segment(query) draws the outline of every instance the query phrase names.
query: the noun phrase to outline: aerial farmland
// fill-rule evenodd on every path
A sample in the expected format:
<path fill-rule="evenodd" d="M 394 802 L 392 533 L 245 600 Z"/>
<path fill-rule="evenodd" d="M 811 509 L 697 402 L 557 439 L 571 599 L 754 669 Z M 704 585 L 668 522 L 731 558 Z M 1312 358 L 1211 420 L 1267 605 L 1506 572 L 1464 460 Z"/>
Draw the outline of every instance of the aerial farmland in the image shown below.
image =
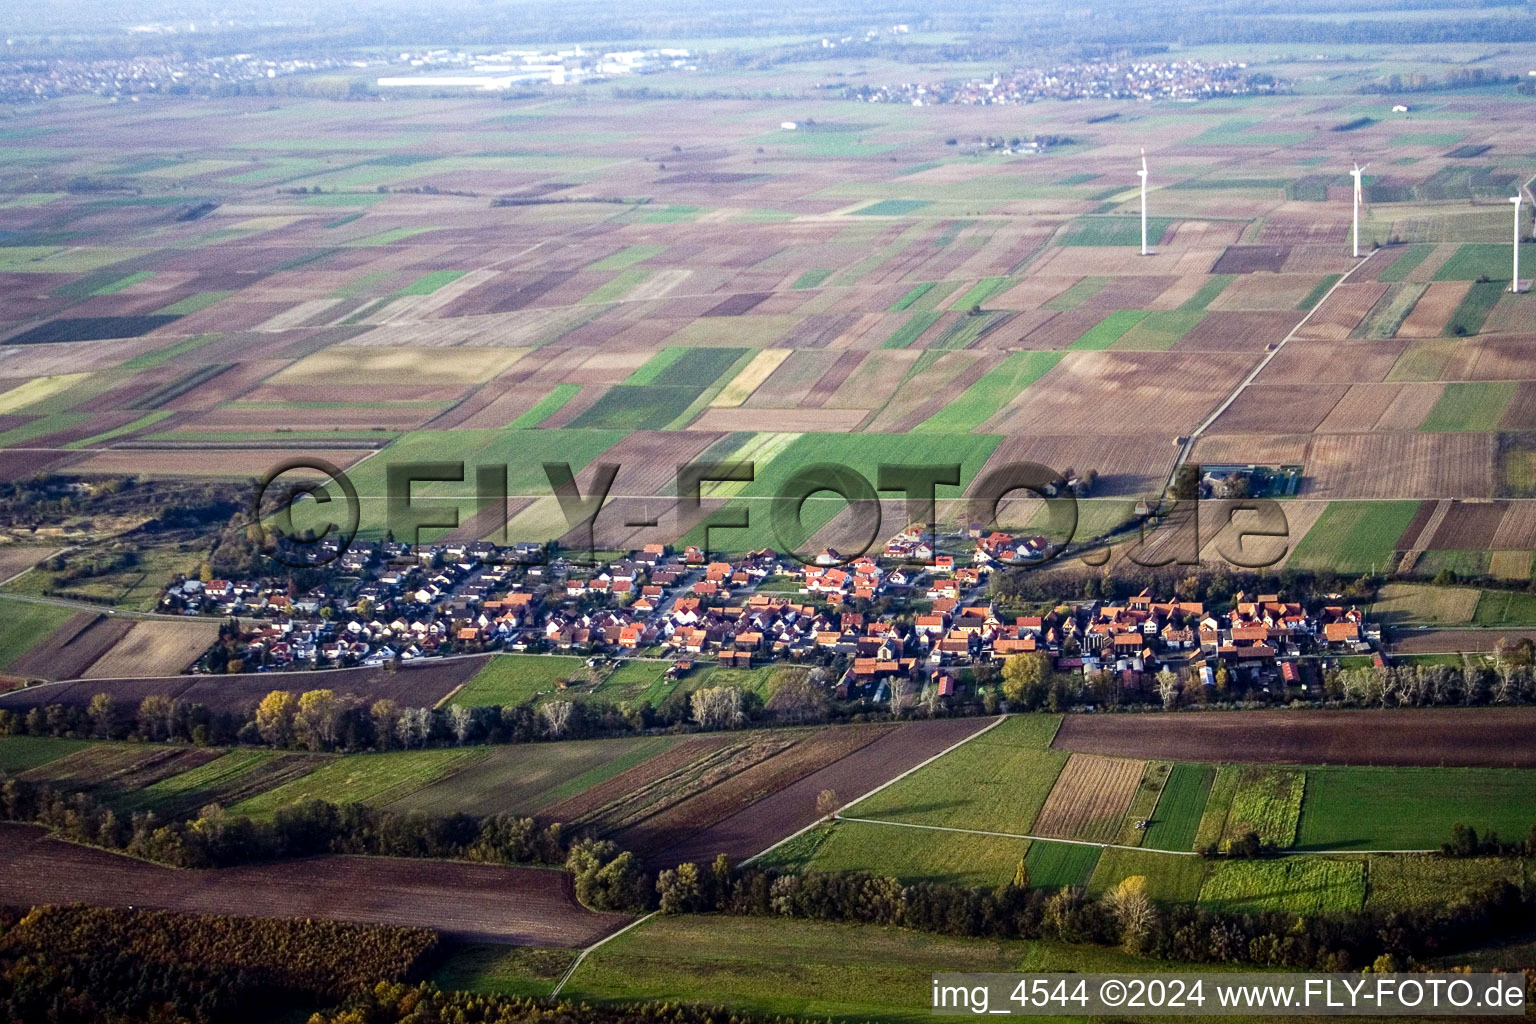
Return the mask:
<path fill-rule="evenodd" d="M 115 0 L 0 13 L 0 808 L 0 1016 L 19 1021 L 528 1021 L 922 1021 L 941 1005 L 940 970 L 1073 980 L 1091 975 L 1453 976 L 1536 999 L 1536 228 L 1536 45 L 1526 9 L 1319 0 L 1292 11 L 1152 4 L 844 6 L 751 12 L 728 5 L 364 2 L 344 11 L 275 0 L 261 11 Z"/>

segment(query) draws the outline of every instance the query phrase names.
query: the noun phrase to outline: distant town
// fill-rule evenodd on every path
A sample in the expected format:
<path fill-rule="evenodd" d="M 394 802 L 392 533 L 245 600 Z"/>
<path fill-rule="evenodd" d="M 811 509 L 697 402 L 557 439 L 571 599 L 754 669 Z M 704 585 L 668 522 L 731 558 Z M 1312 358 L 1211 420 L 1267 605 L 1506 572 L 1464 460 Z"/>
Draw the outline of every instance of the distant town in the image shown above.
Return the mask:
<path fill-rule="evenodd" d="M 848 97 L 872 102 L 904 103 L 918 106 L 940 104 L 983 105 L 1014 105 L 1046 100 L 1173 100 L 1192 101 L 1225 96 L 1270 95 L 1290 92 L 1290 83 L 1265 73 L 1249 72 L 1247 62 L 1143 61 L 1075 62 L 1044 68 L 1021 67 L 986 78 L 903 83 L 883 86 L 858 85 L 847 88 Z"/>

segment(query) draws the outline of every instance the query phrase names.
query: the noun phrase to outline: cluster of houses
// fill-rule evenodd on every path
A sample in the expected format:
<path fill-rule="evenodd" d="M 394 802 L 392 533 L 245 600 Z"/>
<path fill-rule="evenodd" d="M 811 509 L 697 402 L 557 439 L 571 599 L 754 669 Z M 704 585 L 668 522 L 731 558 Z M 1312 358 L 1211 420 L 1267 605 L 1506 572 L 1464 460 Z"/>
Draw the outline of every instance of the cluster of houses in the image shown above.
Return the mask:
<path fill-rule="evenodd" d="M 481 651 L 552 652 L 615 656 L 638 653 L 744 669 L 782 662 L 830 666 L 841 697 L 878 695 L 893 677 L 934 684 L 942 695 L 970 684 L 979 666 L 996 666 L 1018 653 L 1046 656 L 1058 672 L 1110 674 L 1128 688 L 1145 687 L 1160 669 L 1173 668 L 1189 683 L 1215 684 L 1218 666 L 1243 681 L 1303 682 L 1298 664 L 1311 654 L 1369 652 L 1380 633 L 1356 608 L 1334 604 L 1313 612 L 1276 594 L 1239 595 L 1230 610 L 1216 615 L 1199 603 L 1141 593 L 1122 603 L 1087 600 L 1062 604 L 1035 615 L 1000 615 L 985 596 L 989 574 L 998 563 L 1037 556 L 1049 545 L 1045 538 L 972 531 L 969 557 L 937 553 L 933 537 L 916 525 L 891 538 L 880 554 L 847 561 L 829 549 L 808 565 L 766 549 L 728 560 L 711 560 L 700 549 L 652 545 L 600 566 L 583 566 L 526 546 L 508 550 L 486 542 L 413 547 L 393 542 L 348 549 L 333 563 L 331 581 L 300 594 L 286 579 L 177 579 L 162 596 L 162 611 L 225 617 L 233 624 L 233 651 L 247 670 L 372 665 Z"/>
<path fill-rule="evenodd" d="M 1257 95 L 1289 91 L 1289 85 L 1266 74 L 1251 73 L 1244 61 L 1207 62 L 1191 60 L 1138 60 L 1130 61 L 1080 61 L 1049 67 L 1023 67 L 981 78 L 953 81 L 853 87 L 849 95 L 871 102 L 889 102 L 928 105 L 939 103 L 973 105 L 1009 105 L 1031 103 L 1045 99 L 1196 100 L 1224 96 Z"/>

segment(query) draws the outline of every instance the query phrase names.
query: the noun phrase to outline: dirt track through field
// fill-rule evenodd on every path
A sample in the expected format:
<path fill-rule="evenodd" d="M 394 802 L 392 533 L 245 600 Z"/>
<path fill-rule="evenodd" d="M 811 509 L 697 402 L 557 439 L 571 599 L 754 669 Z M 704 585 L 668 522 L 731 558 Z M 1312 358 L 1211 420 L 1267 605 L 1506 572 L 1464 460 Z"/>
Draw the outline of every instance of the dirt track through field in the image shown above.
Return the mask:
<path fill-rule="evenodd" d="M 0 824 L 0 903 L 22 906 L 77 903 L 145 907 L 183 912 L 333 919 L 346 922 L 433 928 L 455 938 L 507 944 L 572 947 L 586 945 L 627 923 L 627 916 L 589 912 L 574 902 L 568 875 L 560 871 L 405 859 L 328 856 L 284 863 L 204 871 L 176 870 L 48 838 L 40 828 Z"/>
<path fill-rule="evenodd" d="M 1342 765 L 1536 767 L 1536 708 L 1431 709 L 1092 715 L 1068 715 L 1051 745 L 1056 749 L 1121 757 L 1188 761 Z"/>

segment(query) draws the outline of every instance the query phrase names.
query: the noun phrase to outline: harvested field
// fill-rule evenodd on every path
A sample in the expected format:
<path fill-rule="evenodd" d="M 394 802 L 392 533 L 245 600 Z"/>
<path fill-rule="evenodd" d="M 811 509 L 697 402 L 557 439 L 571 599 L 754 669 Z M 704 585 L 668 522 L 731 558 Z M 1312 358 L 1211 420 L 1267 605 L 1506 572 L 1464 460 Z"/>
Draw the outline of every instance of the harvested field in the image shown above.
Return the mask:
<path fill-rule="evenodd" d="M 1425 547 L 1432 549 L 1462 550 L 1494 547 L 1493 540 L 1508 509 L 1508 502 L 1459 502 L 1451 502 L 1447 513 Z"/>
<path fill-rule="evenodd" d="M 1536 640 L 1536 631 L 1515 629 L 1434 629 L 1411 632 L 1394 638 L 1391 646 L 1393 654 L 1424 654 L 1493 651 L 1500 640 L 1506 638 L 1517 640 L 1524 637 Z M 1522 752 L 1519 760 L 1504 761 L 1494 758 L 1482 763 L 1528 765 Z M 1446 761 L 1451 765 L 1458 762 Z"/>
<path fill-rule="evenodd" d="M 1264 385 L 1254 384 L 1244 389 L 1232 404 L 1209 428 L 1213 433 L 1312 432 L 1325 420 L 1350 389 L 1348 385 Z"/>
<path fill-rule="evenodd" d="M 1227 247 L 1211 269 L 1214 274 L 1251 274 L 1257 272 L 1280 273 L 1291 253 L 1288 245 L 1234 245 Z"/>
<path fill-rule="evenodd" d="M 47 838 L 40 828 L 0 824 L 0 900 L 15 905 L 86 903 L 109 906 L 133 906 L 193 913 L 319 918 L 358 923 L 432 928 L 461 939 L 524 945 L 583 947 L 628 922 L 624 915 L 590 913 L 575 902 L 568 875 L 558 871 L 404 859 L 324 856 L 296 862 L 208 871 L 175 870 Z"/>
<path fill-rule="evenodd" d="M 1305 461 L 1308 477 L 1303 493 L 1310 498 L 1477 498 L 1493 496 L 1494 435 L 1470 433 L 1314 435 Z"/>
<path fill-rule="evenodd" d="M 81 613 L 72 618 L 47 638 L 11 664 L 8 670 L 13 674 L 32 678 L 65 679 L 82 677 L 97 660 L 107 655 L 129 632 L 135 624 L 132 620 L 117 619 L 94 613 Z"/>
<path fill-rule="evenodd" d="M 1311 341 L 1300 338 L 1287 343 L 1265 368 L 1259 379 L 1263 383 L 1280 384 L 1380 382 L 1385 379 L 1408 343 L 1400 341 Z"/>
<path fill-rule="evenodd" d="M 1048 836 L 1111 843 L 1118 836 L 1129 804 L 1143 776 L 1145 761 L 1075 754 L 1066 763 L 1032 828 L 1033 833 Z"/>
<path fill-rule="evenodd" d="M 181 673 L 194 663 L 217 639 L 219 626 L 217 622 L 173 621 L 136 621 L 127 633 L 105 654 L 94 662 L 80 675 L 87 679 L 132 677 L 136 675 L 159 676 Z"/>
<path fill-rule="evenodd" d="M 133 713 L 144 696 L 163 695 L 200 703 L 218 711 L 248 711 L 272 690 L 283 689 L 296 693 L 323 688 L 333 689 L 338 696 L 351 694 L 368 701 L 389 697 L 404 707 L 433 706 L 480 671 L 489 655 L 437 660 L 435 664 L 417 664 L 394 671 L 372 668 L 345 669 L 291 674 L 254 673 L 216 676 L 175 676 L 54 682 L 0 695 L 0 707 L 16 710 L 56 703 L 83 708 L 97 692 L 112 694 L 120 713 Z M 129 626 L 128 620 L 113 620 Z"/>
<path fill-rule="evenodd" d="M 1310 429 L 1324 432 L 1371 431 L 1397 398 L 1402 388 L 1401 384 L 1348 384 L 1344 394 L 1324 418 Z"/>
<path fill-rule="evenodd" d="M 310 756 L 278 754 L 270 751 L 242 749 L 231 751 L 215 759 L 137 789 L 116 794 L 111 801 L 120 814 L 150 809 L 163 817 L 191 816 L 211 803 L 230 807 L 257 794 L 293 781 L 323 765 L 324 759 Z"/>
<path fill-rule="evenodd" d="M 675 863 L 685 860 L 707 861 L 722 851 L 737 860 L 752 856 L 817 819 L 815 801 L 821 790 L 832 789 L 847 801 L 911 769 L 985 727 L 988 721 L 971 719 L 940 719 L 905 724 L 835 761 L 778 789 L 755 803 L 658 853 L 656 863 Z"/>
<path fill-rule="evenodd" d="M 642 789 L 693 763 L 702 757 L 723 748 L 727 742 L 726 737 L 704 737 L 684 741 L 573 796 L 543 808 L 540 815 L 548 820 L 572 824 L 579 823 L 634 791 Z"/>
<path fill-rule="evenodd" d="M 652 760 L 662 758 L 680 741 L 670 737 L 627 737 L 618 739 L 571 741 L 526 748 L 499 745 L 477 749 L 477 757 L 452 766 L 452 771 L 433 770 L 434 776 L 427 785 L 406 791 L 391 802 L 394 809 L 439 814 L 462 812 L 481 814 L 508 813 L 546 816 L 545 808 Z"/>
<path fill-rule="evenodd" d="M 1536 709 L 1417 709 L 1387 710 L 1269 712 L 1067 716 L 1051 746 L 1060 750 L 1117 756 L 1211 762 L 1241 761 L 1270 764 L 1418 765 L 1536 767 Z M 1451 634 L 1480 631 L 1438 631 Z"/>
<path fill-rule="evenodd" d="M 893 730 L 883 725 L 821 729 L 690 797 L 646 817 L 613 835 L 621 847 L 665 862 L 672 857 L 671 850 L 681 844 L 686 845 L 714 825 L 860 749 Z M 814 813 L 814 796 L 810 809 Z"/>
<path fill-rule="evenodd" d="M 1388 291 L 1388 285 L 1378 282 L 1350 282 L 1339 286 L 1315 309 L 1298 332 L 1298 338 L 1344 340 L 1360 325 L 1366 316 Z"/>
<path fill-rule="evenodd" d="M 22 773 L 21 777 L 33 781 L 47 781 L 63 792 L 91 791 L 101 796 L 138 790 L 217 759 L 222 753 L 214 749 L 108 744 L 96 744 Z"/>
<path fill-rule="evenodd" d="M 1208 353 L 1191 366 L 1186 358 L 1170 352 L 1070 352 L 1019 399 L 1014 400 L 980 429 L 985 431 L 1015 435 L 1048 434 L 1142 434 L 1152 426 L 1169 438 L 1189 431 L 1229 393 L 1254 364 L 1255 356 L 1242 353 Z"/>
<path fill-rule="evenodd" d="M 38 547 L 15 544 L 0 544 L 0 582 L 6 581 L 17 575 L 30 569 L 39 562 L 47 559 L 59 549 L 50 547 Z"/>

